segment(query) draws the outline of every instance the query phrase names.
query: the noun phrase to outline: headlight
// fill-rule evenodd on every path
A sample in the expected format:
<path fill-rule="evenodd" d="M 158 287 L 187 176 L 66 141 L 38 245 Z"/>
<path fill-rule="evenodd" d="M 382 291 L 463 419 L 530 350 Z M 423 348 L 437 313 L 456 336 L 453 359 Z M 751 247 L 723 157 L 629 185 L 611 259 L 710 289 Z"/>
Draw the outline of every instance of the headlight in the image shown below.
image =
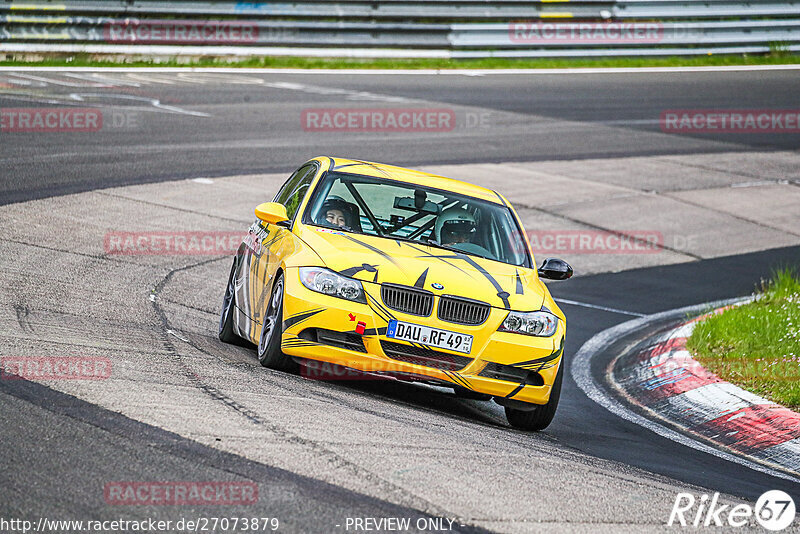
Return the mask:
<path fill-rule="evenodd" d="M 301 281 L 305 287 L 313 291 L 348 300 L 366 303 L 363 287 L 360 281 L 345 277 L 335 272 L 328 269 L 317 267 L 301 267 L 299 271 Z"/>
<path fill-rule="evenodd" d="M 558 318 L 554 315 L 545 311 L 541 311 L 526 313 L 512 311 L 508 315 L 499 329 L 501 331 L 517 333 L 535 336 L 546 337 L 552 336 L 556 330 L 558 322 Z"/>

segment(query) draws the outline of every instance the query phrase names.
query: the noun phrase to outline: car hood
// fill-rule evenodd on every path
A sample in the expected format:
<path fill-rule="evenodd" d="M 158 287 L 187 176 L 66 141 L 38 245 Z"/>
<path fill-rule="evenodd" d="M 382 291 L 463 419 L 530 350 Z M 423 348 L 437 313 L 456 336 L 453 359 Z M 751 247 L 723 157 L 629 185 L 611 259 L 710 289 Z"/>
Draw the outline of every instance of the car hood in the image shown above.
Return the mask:
<path fill-rule="evenodd" d="M 435 293 L 465 297 L 486 302 L 494 307 L 526 311 L 537 310 L 541 308 L 546 290 L 532 269 L 510 265 L 481 258 L 425 245 L 316 227 L 304 226 L 299 233 L 301 238 L 318 254 L 328 268 L 347 276 L 367 282 L 388 283 L 419 287 Z M 444 287 L 438 290 L 432 284 L 439 284 Z"/>

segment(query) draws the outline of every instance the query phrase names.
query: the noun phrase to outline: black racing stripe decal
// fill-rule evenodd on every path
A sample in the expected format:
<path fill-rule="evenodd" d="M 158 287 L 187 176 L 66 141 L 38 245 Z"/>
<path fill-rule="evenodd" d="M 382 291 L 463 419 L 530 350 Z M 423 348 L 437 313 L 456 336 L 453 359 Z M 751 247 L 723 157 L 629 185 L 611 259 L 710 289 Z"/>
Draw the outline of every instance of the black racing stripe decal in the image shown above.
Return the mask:
<path fill-rule="evenodd" d="M 241 288 L 244 294 L 244 301 L 246 322 L 244 330 L 245 336 L 250 339 L 254 338 L 255 328 L 256 328 L 253 319 L 253 313 L 251 307 L 252 304 L 251 297 L 252 292 L 250 290 L 252 280 L 250 275 L 253 257 L 255 257 L 249 253 L 246 258 L 246 263 L 245 268 L 243 271 L 244 279 Z"/>
<path fill-rule="evenodd" d="M 536 366 L 538 364 L 545 364 L 549 362 L 558 358 L 563 352 L 564 342 L 563 337 L 561 341 L 560 347 L 550 354 L 546 356 L 539 358 L 517 363 L 509 364 L 518 367 L 528 368 Z"/>
<path fill-rule="evenodd" d="M 293 326 L 308 319 L 321 312 L 324 311 L 324 307 L 319 309 L 307 312 L 303 312 L 289 317 L 284 320 L 282 324 L 282 328 L 284 331 Z"/>
<path fill-rule="evenodd" d="M 373 163 L 360 160 L 355 160 L 353 161 L 358 161 L 359 163 L 372 168 L 379 172 L 385 176 L 387 177 L 391 177 L 391 175 L 383 169 L 374 164 Z"/>
<path fill-rule="evenodd" d="M 380 318 L 388 323 L 392 320 L 397 320 L 397 318 L 387 309 L 382 306 L 376 299 L 369 295 L 367 295 L 369 300 L 374 305 L 373 310 L 378 314 Z M 418 343 L 413 342 L 406 340 L 402 340 L 417 348 L 423 348 L 432 349 L 429 346 Z M 384 333 L 386 329 L 384 328 Z"/>
<path fill-rule="evenodd" d="M 387 309 L 382 306 L 376 299 L 371 296 L 368 297 L 377 308 L 376 312 L 380 315 L 382 314 L 389 318 L 388 320 L 396 320 L 396 317 Z"/>
<path fill-rule="evenodd" d="M 300 338 L 295 336 L 283 341 L 281 344 L 282 347 L 291 347 L 310 346 L 319 345 L 319 343 L 311 341 L 306 339 Z"/>
<path fill-rule="evenodd" d="M 350 167 L 364 165 L 364 166 L 372 168 L 388 178 L 392 176 L 384 170 L 372 163 L 364 161 L 358 160 L 354 160 L 356 163 L 343 164 L 334 167 L 330 170 L 337 170 L 344 169 Z"/>
<path fill-rule="evenodd" d="M 344 164 L 332 167 L 332 170 L 338 170 L 343 169 L 349 167 L 362 165 L 362 163 L 350 163 L 348 164 Z"/>
<path fill-rule="evenodd" d="M 411 244 L 405 243 L 405 245 L 410 247 L 425 255 L 424 257 L 435 259 L 439 260 L 446 264 L 473 278 L 472 274 L 462 269 L 456 265 L 448 261 L 442 257 L 434 255 Z"/>
<path fill-rule="evenodd" d="M 290 339 L 280 344 L 285 347 L 297 347 L 309 345 L 317 345 L 317 343 L 310 341 L 306 339 Z"/>
<path fill-rule="evenodd" d="M 472 390 L 473 389 L 470 383 L 463 377 L 457 373 L 455 372 L 448 372 L 448 375 L 454 378 L 460 384 L 468 389 Z"/>
<path fill-rule="evenodd" d="M 446 370 L 442 370 L 443 373 L 454 382 L 458 382 L 451 374 L 451 372 Z"/>
<path fill-rule="evenodd" d="M 373 310 L 380 319 L 388 323 L 392 320 L 391 318 L 386 316 L 377 308 L 373 308 Z"/>
<path fill-rule="evenodd" d="M 428 275 L 429 269 L 430 268 L 426 268 L 425 270 L 420 276 L 417 280 L 414 285 L 414 287 L 420 288 L 424 288 L 427 275 Z"/>
<path fill-rule="evenodd" d="M 281 232 L 279 231 L 273 238 L 266 242 L 262 242 L 262 248 L 268 249 L 270 247 L 275 243 L 280 240 L 281 240 L 287 235 L 289 235 L 285 232 Z"/>
<path fill-rule="evenodd" d="M 451 255 L 436 256 L 432 255 L 430 256 L 441 259 L 444 258 L 453 258 L 462 260 L 469 264 L 484 276 L 493 286 L 498 292 L 497 297 L 501 299 L 505 308 L 510 310 L 510 303 L 508 299 L 510 294 L 504 290 L 493 276 L 474 260 L 468 256 L 455 252 Z"/>
<path fill-rule="evenodd" d="M 342 236 L 351 241 L 356 243 L 381 256 L 402 269 L 402 267 L 398 264 L 394 258 L 385 252 L 369 244 L 359 240 L 347 234 L 342 233 Z"/>
<path fill-rule="evenodd" d="M 521 383 L 504 398 L 511 398 L 522 390 L 526 384 L 524 381 Z"/>
<path fill-rule="evenodd" d="M 518 270 L 515 270 L 516 274 L 516 294 L 519 295 L 523 295 L 524 293 L 524 289 L 522 281 L 519 273 Z"/>
<path fill-rule="evenodd" d="M 377 272 L 377 265 L 370 265 L 365 263 L 360 266 L 354 266 L 339 272 L 342 275 L 348 277 L 353 277 L 357 274 L 363 271 L 373 273 Z"/>
<path fill-rule="evenodd" d="M 479 264 L 474 260 L 467 256 L 459 254 L 460 259 L 467 262 L 481 273 L 494 287 L 498 291 L 497 295 L 502 301 L 506 309 L 510 309 L 510 303 L 508 299 L 510 295 L 505 291 L 502 288 L 495 278 Z"/>

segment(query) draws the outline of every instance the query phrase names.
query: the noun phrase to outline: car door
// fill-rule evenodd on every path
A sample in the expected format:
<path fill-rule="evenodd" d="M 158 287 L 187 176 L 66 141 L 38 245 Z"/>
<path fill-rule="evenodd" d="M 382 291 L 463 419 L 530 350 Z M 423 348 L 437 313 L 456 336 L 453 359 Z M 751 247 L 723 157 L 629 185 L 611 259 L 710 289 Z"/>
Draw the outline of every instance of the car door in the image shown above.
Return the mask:
<path fill-rule="evenodd" d="M 247 291 L 252 328 L 246 333 L 252 341 L 257 343 L 275 275 L 285 256 L 295 250 L 294 235 L 291 230 L 283 226 L 256 220 L 250 230 L 252 239 L 257 245 L 252 247 L 247 269 Z M 291 175 L 281 188 L 273 201 L 283 204 L 286 208 L 289 221 L 293 224 L 298 214 L 299 208 L 319 170 L 319 163 L 311 162 L 301 167 Z"/>

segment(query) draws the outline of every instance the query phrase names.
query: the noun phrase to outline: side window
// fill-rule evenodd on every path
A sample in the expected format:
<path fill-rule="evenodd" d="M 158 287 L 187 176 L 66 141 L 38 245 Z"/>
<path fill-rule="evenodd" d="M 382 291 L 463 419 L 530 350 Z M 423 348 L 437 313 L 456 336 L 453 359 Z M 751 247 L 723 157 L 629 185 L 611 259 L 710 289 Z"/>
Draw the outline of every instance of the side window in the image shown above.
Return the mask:
<path fill-rule="evenodd" d="M 275 197 L 274 202 L 279 202 L 285 206 L 290 220 L 294 220 L 301 202 L 305 196 L 312 181 L 316 173 L 317 167 L 314 165 L 305 165 L 292 174 Z"/>

